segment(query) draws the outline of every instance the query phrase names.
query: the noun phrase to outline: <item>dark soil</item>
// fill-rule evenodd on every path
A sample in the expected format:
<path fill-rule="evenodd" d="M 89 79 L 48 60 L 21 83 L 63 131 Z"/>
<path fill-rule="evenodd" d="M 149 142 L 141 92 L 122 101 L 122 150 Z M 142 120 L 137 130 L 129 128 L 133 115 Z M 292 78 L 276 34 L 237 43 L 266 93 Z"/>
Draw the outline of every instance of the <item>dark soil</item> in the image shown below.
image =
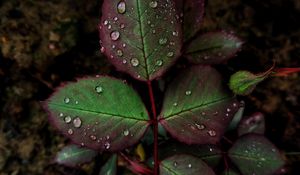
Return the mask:
<path fill-rule="evenodd" d="M 99 52 L 99 41 L 97 27 L 100 15 L 101 0 L 51 0 L 45 1 L 23 0 L 0 0 L 0 127 L 0 175 L 49 175 L 72 174 L 93 174 L 92 165 L 83 166 L 82 171 L 70 169 L 53 163 L 52 161 L 57 151 L 61 149 L 67 142 L 53 127 L 49 125 L 46 112 L 42 108 L 40 102 L 46 99 L 60 83 L 74 80 L 85 75 L 108 74 L 124 77 L 129 77 L 117 72 Z M 228 67 L 223 66 L 232 73 L 241 69 L 249 70 L 257 73 L 269 69 L 275 60 L 277 67 L 300 67 L 300 0 L 209 0 L 206 5 L 206 16 L 202 32 L 222 29 L 233 31 L 245 41 L 243 49 L 237 56 L 229 61 Z M 300 152 L 300 79 L 298 73 L 285 78 L 271 78 L 260 84 L 250 96 L 241 99 L 246 100 L 246 116 L 259 110 L 265 114 L 267 128 L 266 135 L 283 153 Z M 287 164 L 286 168 L 287 174 L 295 174 L 299 173 L 300 154 L 298 155 L 286 155 Z"/>

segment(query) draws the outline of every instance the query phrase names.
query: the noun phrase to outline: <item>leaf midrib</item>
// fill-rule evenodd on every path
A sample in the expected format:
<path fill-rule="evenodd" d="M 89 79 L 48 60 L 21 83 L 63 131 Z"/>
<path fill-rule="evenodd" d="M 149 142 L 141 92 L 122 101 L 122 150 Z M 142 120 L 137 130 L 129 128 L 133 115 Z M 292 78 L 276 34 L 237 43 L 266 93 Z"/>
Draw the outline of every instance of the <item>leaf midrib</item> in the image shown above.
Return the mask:
<path fill-rule="evenodd" d="M 169 167 L 164 165 L 165 164 L 161 164 L 166 170 L 176 175 L 181 175 L 179 174 L 178 173 L 174 171 L 170 168 Z"/>
<path fill-rule="evenodd" d="M 141 121 L 148 121 L 147 119 L 143 119 L 133 118 L 126 116 L 118 114 L 113 114 L 100 111 L 89 110 L 76 107 L 71 106 L 73 107 L 68 106 L 55 103 L 49 103 L 49 107 L 51 105 L 56 106 L 58 107 L 67 109 L 72 110 L 80 111 L 88 113 L 100 114 L 107 115 L 115 117 L 118 117 L 124 119 L 124 118 L 129 119 Z"/>
<path fill-rule="evenodd" d="M 74 157 L 78 156 L 87 152 L 93 152 L 93 150 L 88 149 L 84 149 L 80 151 L 75 152 L 77 153 L 72 153 L 69 155 L 68 153 L 68 156 L 63 156 L 65 157 L 61 160 L 66 160 L 71 158 Z"/>

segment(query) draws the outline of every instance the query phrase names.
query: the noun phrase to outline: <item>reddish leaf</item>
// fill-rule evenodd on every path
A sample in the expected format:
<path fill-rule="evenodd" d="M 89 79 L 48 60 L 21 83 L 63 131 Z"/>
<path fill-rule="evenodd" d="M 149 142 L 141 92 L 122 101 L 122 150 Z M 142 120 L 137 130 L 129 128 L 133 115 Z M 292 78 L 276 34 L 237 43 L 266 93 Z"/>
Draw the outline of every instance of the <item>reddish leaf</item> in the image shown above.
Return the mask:
<path fill-rule="evenodd" d="M 192 62 L 192 63 L 207 64 L 219 64 L 234 56 L 236 52 L 240 50 L 242 45 L 242 41 L 237 37 L 231 33 L 227 33 L 222 31 L 222 32 L 207 33 L 199 36 L 194 40 L 193 40 L 187 48 L 185 52 L 186 57 L 187 56 L 188 60 Z"/>
<path fill-rule="evenodd" d="M 151 0 L 104 0 L 102 11 L 101 23 L 99 27 L 102 47 L 101 50 L 119 70 L 129 73 L 132 76 L 140 80 L 152 80 L 162 75 L 172 64 L 180 54 L 181 46 L 181 25 L 179 20 L 177 17 L 177 12 L 173 1 L 166 0 L 155 1 Z"/>
<path fill-rule="evenodd" d="M 69 83 L 59 89 L 46 101 L 45 106 L 49 112 L 51 123 L 55 126 L 65 135 L 77 144 L 101 151 L 116 151 L 121 150 L 134 144 L 142 137 L 149 125 L 149 120 L 146 108 L 137 94 L 133 89 L 120 80 L 115 79 L 108 77 L 92 77 L 76 81 L 78 82 Z"/>
<path fill-rule="evenodd" d="M 283 166 L 284 162 L 279 152 L 273 144 L 264 137 L 259 135 L 249 134 L 242 137 L 233 145 L 228 154 L 231 159 L 237 166 L 243 175 L 251 175 L 255 174 L 260 175 L 270 175 L 277 171 L 277 170 Z"/>
<path fill-rule="evenodd" d="M 164 160 L 160 163 L 160 175 L 197 175 L 195 174 L 202 175 L 215 175 L 215 174 L 211 168 L 207 165 L 200 159 L 193 156 L 187 155 L 181 154 L 183 155 L 176 155 L 168 158 Z"/>
<path fill-rule="evenodd" d="M 274 70 L 273 71 L 273 76 L 279 76 L 277 77 L 284 76 L 288 76 L 290 74 L 300 72 L 300 68 L 278 68 Z"/>
<path fill-rule="evenodd" d="M 167 90 L 164 101 L 162 111 L 159 117 L 160 121 L 159 121 L 170 134 L 179 140 L 188 144 L 215 144 L 222 136 L 233 116 L 239 108 L 239 104 L 232 95 L 229 94 L 223 89 L 221 76 L 216 70 L 208 66 L 194 66 L 179 75 L 169 87 Z"/>
<path fill-rule="evenodd" d="M 195 36 L 198 31 L 199 31 L 202 24 L 203 19 L 205 10 L 204 6 L 205 4 L 205 0 L 175 0 L 177 8 L 180 13 L 180 16 L 184 15 L 183 16 L 183 29 L 184 41 L 186 41 L 190 39 Z"/>

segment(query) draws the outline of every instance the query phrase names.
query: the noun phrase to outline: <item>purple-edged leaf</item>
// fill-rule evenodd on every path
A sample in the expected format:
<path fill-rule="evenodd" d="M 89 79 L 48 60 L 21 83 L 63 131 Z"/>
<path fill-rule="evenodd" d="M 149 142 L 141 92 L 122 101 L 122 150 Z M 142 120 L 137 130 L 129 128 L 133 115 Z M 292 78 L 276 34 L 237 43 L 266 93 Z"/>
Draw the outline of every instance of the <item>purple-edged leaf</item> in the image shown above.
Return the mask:
<path fill-rule="evenodd" d="M 100 175 L 117 175 L 117 155 L 115 154 L 111 156 L 101 169 L 101 170 L 99 174 Z"/>
<path fill-rule="evenodd" d="M 253 134 L 249 134 L 240 138 L 232 147 L 229 151 L 229 156 L 242 173 L 244 175 L 251 175 L 255 174 L 260 175 L 269 175 L 275 172 L 285 164 L 279 152 L 275 146 L 263 136 Z"/>
<path fill-rule="evenodd" d="M 140 98 L 134 90 L 122 81 L 108 77 L 103 77 L 92 77 L 78 80 L 77 82 L 70 83 L 58 89 L 46 102 L 45 106 L 50 114 L 50 119 L 55 126 L 65 135 L 77 144 L 101 151 L 105 150 L 112 151 L 121 150 L 136 143 L 143 135 L 149 125 L 147 111 Z"/>
<path fill-rule="evenodd" d="M 167 143 L 167 144 L 160 146 L 160 156 L 159 154 L 160 159 L 165 159 L 163 158 L 169 157 L 176 154 L 187 154 L 200 158 L 210 166 L 214 167 L 218 165 L 222 157 L 222 151 L 215 145 L 199 145 L 201 146 L 192 145 L 188 146 L 183 144 L 175 143 Z"/>
<path fill-rule="evenodd" d="M 219 141 L 232 118 L 235 113 L 239 108 L 239 104 L 234 97 L 225 91 L 222 85 L 222 80 L 220 74 L 214 69 L 208 66 L 194 66 L 180 74 L 169 87 L 167 90 L 164 101 L 162 111 L 159 117 L 159 121 L 170 134 L 177 139 L 188 144 L 214 144 Z"/>
<path fill-rule="evenodd" d="M 242 44 L 242 41 L 237 37 L 231 33 L 227 33 L 222 31 L 223 32 L 219 32 L 205 33 L 207 34 L 200 35 L 194 40 L 193 40 L 187 48 L 185 52 L 185 54 L 189 61 L 193 63 L 206 64 L 219 64 L 234 56 L 241 48 Z"/>
<path fill-rule="evenodd" d="M 265 130 L 265 124 L 264 115 L 262 113 L 258 112 L 256 113 L 255 113 L 250 116 L 243 118 L 239 124 L 238 129 L 238 135 L 240 136 L 245 134 L 250 133 L 264 134 Z"/>
<path fill-rule="evenodd" d="M 235 171 L 231 169 L 227 169 L 229 170 L 225 170 L 222 174 L 223 175 L 241 175 Z"/>
<path fill-rule="evenodd" d="M 160 164 L 160 175 L 186 175 L 190 174 L 190 175 L 194 174 L 205 175 L 215 175 L 215 174 L 211 168 L 205 163 L 200 159 L 193 156 L 187 155 L 181 154 L 183 155 L 175 155 L 166 159 L 163 160 Z"/>
<path fill-rule="evenodd" d="M 97 155 L 97 152 L 93 150 L 75 145 L 67 145 L 69 146 L 65 146 L 61 151 L 57 153 L 55 160 L 55 162 L 59 163 L 60 164 L 72 167 L 74 167 L 90 161 Z"/>
<path fill-rule="evenodd" d="M 184 41 L 186 41 L 195 36 L 195 34 L 199 31 L 202 24 L 204 14 L 205 10 L 204 6 L 205 4 L 205 0 L 175 0 L 176 6 L 177 7 L 181 17 L 183 14 L 183 31 Z"/>
<path fill-rule="evenodd" d="M 100 34 L 102 47 L 101 50 L 119 70 L 126 72 L 140 80 L 151 80 L 163 74 L 167 68 L 169 68 L 175 60 L 180 54 L 182 41 L 181 40 L 181 24 L 178 18 L 176 18 L 177 12 L 174 2 L 169 0 L 161 0 L 157 1 L 149 0 L 104 0 L 102 8 L 102 15 L 100 27 Z"/>

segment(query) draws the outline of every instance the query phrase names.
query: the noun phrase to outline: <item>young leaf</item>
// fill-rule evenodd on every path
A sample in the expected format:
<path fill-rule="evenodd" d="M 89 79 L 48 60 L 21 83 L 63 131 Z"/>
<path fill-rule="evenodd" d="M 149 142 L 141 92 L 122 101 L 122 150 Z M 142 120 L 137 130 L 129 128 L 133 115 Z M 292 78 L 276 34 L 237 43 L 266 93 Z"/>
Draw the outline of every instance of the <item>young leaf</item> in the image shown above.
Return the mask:
<path fill-rule="evenodd" d="M 202 35 L 200 35 L 194 40 L 193 40 L 187 48 L 185 52 L 185 54 L 189 61 L 193 63 L 206 64 L 219 64 L 234 56 L 236 52 L 240 50 L 242 45 L 242 41 L 237 37 L 231 33 L 227 33 L 222 31 L 222 32 L 207 33 Z"/>
<path fill-rule="evenodd" d="M 245 107 L 245 102 L 243 101 L 241 101 L 240 104 L 241 107 L 238 110 L 234 116 L 227 129 L 227 131 L 230 131 L 235 129 L 239 126 L 238 125 L 240 122 L 243 116 Z"/>
<path fill-rule="evenodd" d="M 100 173 L 98 174 L 101 175 L 117 175 L 117 156 L 115 153 L 114 156 L 113 154 L 101 169 Z"/>
<path fill-rule="evenodd" d="M 197 174 L 202 175 L 200 174 L 207 175 L 213 175 L 215 174 L 211 168 L 207 165 L 200 159 L 193 156 L 187 155 L 181 154 L 183 155 L 176 155 L 168 158 L 164 160 L 160 163 L 160 175 L 178 175 Z"/>
<path fill-rule="evenodd" d="M 272 174 L 281 167 L 283 166 L 284 162 L 280 154 L 274 145 L 268 141 L 265 137 L 258 135 L 253 134 L 249 134 L 240 138 L 233 146 L 229 151 L 229 156 L 231 159 L 237 166 L 242 173 L 242 174 L 247 175 L 259 174 L 260 175 L 267 175 Z"/>
<path fill-rule="evenodd" d="M 264 115 L 262 113 L 259 112 L 255 113 L 250 116 L 243 118 L 239 124 L 238 129 L 238 135 L 240 136 L 245 134 L 250 133 L 264 134 L 265 130 L 265 124 Z"/>
<path fill-rule="evenodd" d="M 65 135 L 77 144 L 101 151 L 105 150 L 112 151 L 121 150 L 136 143 L 143 135 L 149 125 L 147 111 L 136 92 L 122 81 L 108 77 L 103 77 L 92 77 L 79 80 L 76 82 L 67 84 L 67 85 L 58 89 L 46 102 L 45 107 L 49 111 L 51 123 L 54 125 Z"/>
<path fill-rule="evenodd" d="M 184 41 L 186 41 L 190 39 L 195 36 L 198 31 L 199 31 L 202 24 L 204 14 L 205 10 L 204 6 L 205 4 L 205 0 L 175 0 L 175 3 L 179 12 L 180 16 L 183 15 L 183 31 Z"/>
<path fill-rule="evenodd" d="M 77 166 L 81 164 L 86 163 L 92 160 L 97 154 L 97 152 L 93 150 L 86 148 L 80 147 L 76 145 L 67 145 L 69 146 L 65 146 L 61 151 L 57 153 L 55 160 L 57 163 L 68 166 L 73 167 Z"/>
<path fill-rule="evenodd" d="M 164 73 L 166 69 L 170 67 L 175 60 L 180 55 L 181 45 L 181 25 L 179 20 L 177 17 L 177 12 L 173 1 L 167 0 L 126 0 L 104 0 L 102 11 L 103 16 L 102 17 L 100 27 L 100 34 L 102 45 L 101 51 L 105 53 L 105 54 L 118 69 L 128 73 L 132 76 L 140 80 L 151 80 L 156 78 Z"/>
<path fill-rule="evenodd" d="M 163 126 L 172 136 L 185 143 L 190 144 L 215 144 L 222 136 L 227 126 L 235 113 L 239 109 L 239 104 L 233 96 L 229 94 L 223 89 L 221 76 L 216 70 L 208 66 L 195 66 L 180 74 L 168 88 L 165 97 L 162 111 L 159 117 L 160 122 Z"/>

